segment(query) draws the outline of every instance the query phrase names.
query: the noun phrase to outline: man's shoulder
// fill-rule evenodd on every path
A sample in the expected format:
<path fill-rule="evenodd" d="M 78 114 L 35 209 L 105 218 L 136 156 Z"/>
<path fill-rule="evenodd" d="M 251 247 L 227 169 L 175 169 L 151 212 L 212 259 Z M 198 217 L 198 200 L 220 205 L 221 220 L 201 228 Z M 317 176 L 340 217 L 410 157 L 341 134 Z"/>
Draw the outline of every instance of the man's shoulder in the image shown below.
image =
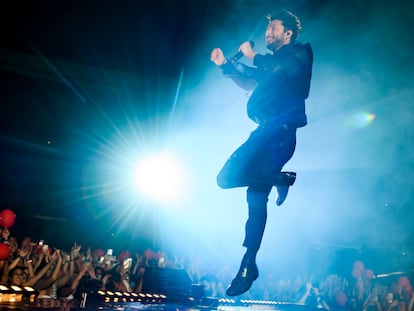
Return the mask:
<path fill-rule="evenodd" d="M 312 47 L 310 43 L 308 42 L 304 43 L 297 41 L 294 42 L 296 43 L 291 44 L 291 47 L 294 49 L 298 49 L 303 50 L 301 49 L 308 50 L 312 50 Z"/>
<path fill-rule="evenodd" d="M 311 44 L 309 43 L 304 43 L 297 41 L 293 42 L 295 43 L 291 43 L 284 46 L 276 53 L 274 54 L 285 55 L 296 55 L 305 53 L 306 54 L 313 54 Z"/>
<path fill-rule="evenodd" d="M 294 42 L 296 43 L 292 44 L 292 51 L 294 51 L 294 54 L 301 58 L 313 59 L 313 52 L 311 44 L 307 42 L 308 43 Z"/>

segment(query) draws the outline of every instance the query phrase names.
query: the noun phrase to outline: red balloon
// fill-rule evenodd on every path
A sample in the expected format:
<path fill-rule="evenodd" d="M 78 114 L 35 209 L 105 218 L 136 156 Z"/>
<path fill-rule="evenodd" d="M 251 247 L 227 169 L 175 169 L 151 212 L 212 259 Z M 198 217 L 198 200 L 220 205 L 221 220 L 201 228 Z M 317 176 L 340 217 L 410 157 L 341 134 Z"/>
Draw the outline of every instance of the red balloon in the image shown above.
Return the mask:
<path fill-rule="evenodd" d="M 121 252 L 118 256 L 117 261 L 121 263 L 126 259 L 129 258 L 131 258 L 131 253 L 129 251 L 125 250 Z"/>
<path fill-rule="evenodd" d="M 355 260 L 353 264 L 352 272 L 351 275 L 356 279 L 362 278 L 364 271 L 365 268 L 363 263 L 361 261 L 357 260 Z"/>
<path fill-rule="evenodd" d="M 363 262 L 358 260 L 355 260 L 353 264 L 353 269 L 358 270 L 364 270 L 365 267 L 364 266 Z"/>
<path fill-rule="evenodd" d="M 335 300 L 338 306 L 343 307 L 346 305 L 348 298 L 345 292 L 341 290 L 339 290 L 335 295 Z"/>
<path fill-rule="evenodd" d="M 407 276 L 401 276 L 400 278 L 399 276 L 398 283 L 399 285 L 404 288 L 409 286 L 410 284 L 410 282 Z"/>
<path fill-rule="evenodd" d="M 408 287 L 403 288 L 403 290 L 406 294 L 410 296 L 411 295 L 412 295 L 414 291 L 412 286 L 410 285 L 406 286 Z"/>
<path fill-rule="evenodd" d="M 8 258 L 10 254 L 10 250 L 8 245 L 4 243 L 0 243 L 0 260 L 4 260 Z"/>
<path fill-rule="evenodd" d="M 96 249 L 94 252 L 94 256 L 98 257 L 102 257 L 106 254 L 104 254 L 104 250 L 100 249 Z"/>
<path fill-rule="evenodd" d="M 353 278 L 358 279 L 362 278 L 363 272 L 363 270 L 357 269 L 353 268 L 355 269 L 353 269 L 351 274 Z"/>
<path fill-rule="evenodd" d="M 148 259 L 153 259 L 154 257 L 154 252 L 150 249 L 146 249 L 148 250 L 145 250 L 143 255 Z"/>
<path fill-rule="evenodd" d="M 7 228 L 9 228 L 14 224 L 16 216 L 14 212 L 13 211 L 9 209 L 5 209 L 0 212 L 0 226 Z"/>
<path fill-rule="evenodd" d="M 374 276 L 374 272 L 370 269 L 366 269 L 364 272 L 364 277 L 367 279 L 373 279 L 375 275 Z"/>

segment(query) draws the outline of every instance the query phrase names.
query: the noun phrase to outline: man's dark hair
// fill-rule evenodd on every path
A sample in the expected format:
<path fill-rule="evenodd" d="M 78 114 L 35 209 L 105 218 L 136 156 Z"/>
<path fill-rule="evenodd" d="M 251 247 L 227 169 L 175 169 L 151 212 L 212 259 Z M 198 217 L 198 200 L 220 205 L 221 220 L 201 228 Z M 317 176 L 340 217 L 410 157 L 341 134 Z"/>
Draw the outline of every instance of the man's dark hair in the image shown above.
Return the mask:
<path fill-rule="evenodd" d="M 287 10 L 281 10 L 276 12 L 275 12 L 266 16 L 269 22 L 273 21 L 274 20 L 280 20 L 287 31 L 288 30 L 292 30 L 293 33 L 291 38 L 293 42 L 296 39 L 298 35 L 302 29 L 302 25 L 301 22 L 297 16 L 291 12 Z"/>

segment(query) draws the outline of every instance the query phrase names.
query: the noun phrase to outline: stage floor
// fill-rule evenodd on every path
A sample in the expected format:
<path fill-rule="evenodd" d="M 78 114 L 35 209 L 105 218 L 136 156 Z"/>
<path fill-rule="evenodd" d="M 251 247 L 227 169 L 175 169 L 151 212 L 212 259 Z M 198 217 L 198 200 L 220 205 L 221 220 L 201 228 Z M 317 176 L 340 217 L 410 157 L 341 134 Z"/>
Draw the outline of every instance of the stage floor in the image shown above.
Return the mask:
<path fill-rule="evenodd" d="M 211 305 L 203 304 L 193 304 L 191 305 L 172 302 L 164 303 L 142 303 L 138 302 L 120 303 L 87 303 L 83 306 L 76 304 L 56 306 L 55 307 L 41 306 L 38 304 L 23 305 L 15 304 L 0 304 L 0 310 L 66 310 L 105 310 L 110 311 L 114 310 L 131 311 L 198 311 L 203 310 L 208 311 L 212 310 L 221 311 L 251 311 L 282 310 L 291 311 L 309 310 L 312 309 L 300 304 L 281 303 L 273 302 L 252 301 L 245 303 L 228 303 L 224 304 L 216 303 Z"/>

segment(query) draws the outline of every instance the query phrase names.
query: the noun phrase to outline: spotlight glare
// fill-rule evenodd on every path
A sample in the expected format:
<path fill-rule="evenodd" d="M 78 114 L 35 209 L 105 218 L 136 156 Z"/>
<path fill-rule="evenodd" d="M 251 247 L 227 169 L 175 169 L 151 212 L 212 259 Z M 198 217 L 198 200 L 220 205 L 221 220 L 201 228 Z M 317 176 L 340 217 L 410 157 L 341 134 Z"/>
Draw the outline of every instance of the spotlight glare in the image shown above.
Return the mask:
<path fill-rule="evenodd" d="M 170 155 L 162 154 L 161 155 L 151 156 L 141 160 L 135 169 L 134 176 L 134 181 L 139 191 L 146 196 L 157 201 L 166 202 L 176 199 L 181 196 L 184 180 L 183 171 L 177 160 Z"/>
<path fill-rule="evenodd" d="M 370 113 L 366 112 L 359 112 L 361 113 L 354 114 L 350 120 L 349 121 L 350 125 L 355 128 L 362 128 L 366 127 L 372 123 L 376 117 L 375 114 Z"/>

